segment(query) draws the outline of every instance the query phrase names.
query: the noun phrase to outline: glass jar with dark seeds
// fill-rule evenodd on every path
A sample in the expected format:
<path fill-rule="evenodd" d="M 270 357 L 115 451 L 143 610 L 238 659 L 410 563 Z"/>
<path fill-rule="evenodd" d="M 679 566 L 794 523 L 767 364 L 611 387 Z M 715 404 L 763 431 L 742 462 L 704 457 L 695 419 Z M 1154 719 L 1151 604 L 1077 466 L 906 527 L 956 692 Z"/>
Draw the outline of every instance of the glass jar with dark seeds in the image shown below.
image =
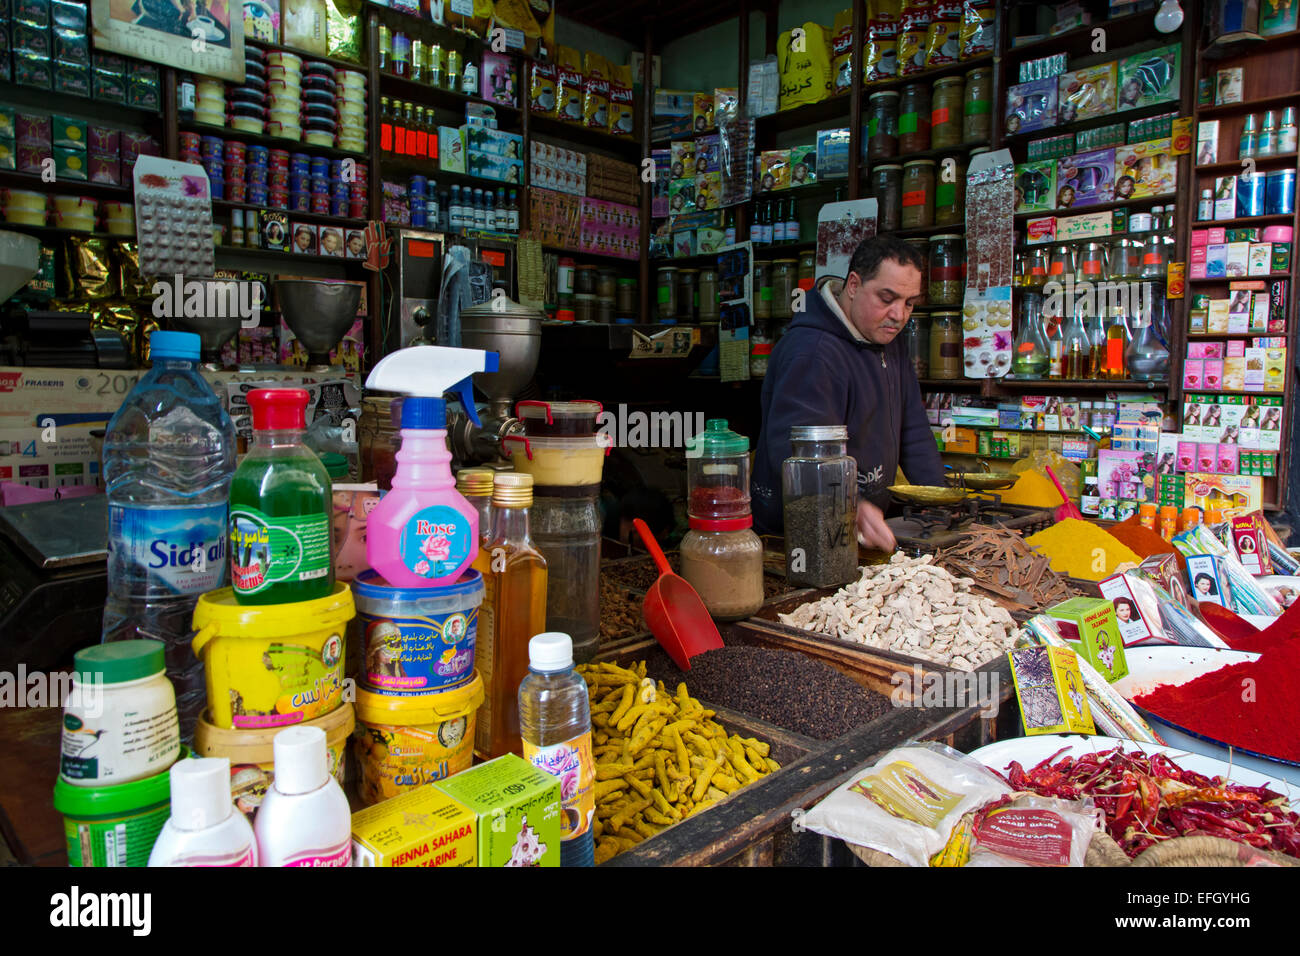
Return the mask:
<path fill-rule="evenodd" d="M 791 430 L 792 454 L 782 464 L 782 477 L 787 580 L 792 584 L 816 587 L 836 587 L 855 581 L 858 575 L 856 525 L 857 493 L 857 464 L 846 450 L 848 435 L 845 425 L 827 426 L 797 426 Z"/>

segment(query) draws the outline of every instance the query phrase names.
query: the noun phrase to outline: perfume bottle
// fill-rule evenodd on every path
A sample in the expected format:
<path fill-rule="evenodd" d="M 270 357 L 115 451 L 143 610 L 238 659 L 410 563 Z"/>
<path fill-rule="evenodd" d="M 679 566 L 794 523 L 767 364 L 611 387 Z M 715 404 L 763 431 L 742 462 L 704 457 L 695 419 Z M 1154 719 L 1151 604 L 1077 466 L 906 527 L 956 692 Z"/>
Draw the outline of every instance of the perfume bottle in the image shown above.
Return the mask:
<path fill-rule="evenodd" d="M 1036 293 L 1022 293 L 1019 322 L 1019 332 L 1013 348 L 1012 371 L 1016 378 L 1027 379 L 1040 379 L 1050 371 L 1050 348 L 1043 323 L 1042 296 Z"/>
<path fill-rule="evenodd" d="M 1160 343 L 1154 320 L 1155 298 L 1154 290 L 1150 284 L 1144 284 L 1140 315 L 1135 317 L 1132 337 L 1124 352 L 1124 360 L 1131 378 L 1141 381 L 1151 381 L 1164 378 L 1168 375 L 1169 351 Z"/>

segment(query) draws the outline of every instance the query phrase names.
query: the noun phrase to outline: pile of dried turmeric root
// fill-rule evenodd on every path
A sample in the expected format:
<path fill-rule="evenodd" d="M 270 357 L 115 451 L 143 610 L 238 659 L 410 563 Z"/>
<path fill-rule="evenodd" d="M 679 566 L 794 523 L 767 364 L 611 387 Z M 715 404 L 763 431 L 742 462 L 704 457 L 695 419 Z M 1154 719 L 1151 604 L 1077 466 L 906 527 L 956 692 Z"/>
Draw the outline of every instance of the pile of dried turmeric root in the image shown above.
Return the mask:
<path fill-rule="evenodd" d="M 676 823 L 711 806 L 733 792 L 780 768 L 765 742 L 729 733 L 700 702 L 689 696 L 685 683 L 679 684 L 674 696 L 664 684 L 647 678 L 644 661 L 625 669 L 609 662 L 578 667 L 588 684 L 592 718 L 596 779 L 595 863 L 602 863 Z"/>

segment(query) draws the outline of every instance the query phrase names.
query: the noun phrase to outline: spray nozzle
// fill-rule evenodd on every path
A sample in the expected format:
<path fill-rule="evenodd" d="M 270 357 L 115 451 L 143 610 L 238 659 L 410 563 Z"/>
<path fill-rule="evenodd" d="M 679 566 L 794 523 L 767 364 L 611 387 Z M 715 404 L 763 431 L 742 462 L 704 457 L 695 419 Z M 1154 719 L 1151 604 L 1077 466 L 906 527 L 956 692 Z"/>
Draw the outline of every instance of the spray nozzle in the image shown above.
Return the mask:
<path fill-rule="evenodd" d="M 403 393 L 412 397 L 403 402 L 401 428 L 438 429 L 445 427 L 445 394 L 451 392 L 457 395 L 471 420 L 481 426 L 473 400 L 472 375 L 481 372 L 496 372 L 499 367 L 499 353 L 473 349 L 432 346 L 411 346 L 392 353 L 377 363 L 366 380 L 366 389 Z"/>

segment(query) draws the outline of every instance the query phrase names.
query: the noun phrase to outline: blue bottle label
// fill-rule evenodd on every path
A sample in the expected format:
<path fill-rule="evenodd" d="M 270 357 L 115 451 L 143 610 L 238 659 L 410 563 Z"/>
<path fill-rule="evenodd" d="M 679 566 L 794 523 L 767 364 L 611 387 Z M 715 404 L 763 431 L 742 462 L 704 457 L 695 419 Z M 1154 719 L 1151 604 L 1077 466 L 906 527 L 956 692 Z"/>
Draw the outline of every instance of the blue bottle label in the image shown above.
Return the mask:
<path fill-rule="evenodd" d="M 400 555 L 405 566 L 414 574 L 433 579 L 447 576 L 469 560 L 474 542 L 469 522 L 460 512 L 446 505 L 437 505 L 417 511 L 403 527 L 399 544 Z"/>
<path fill-rule="evenodd" d="M 118 559 L 146 570 L 151 588 L 160 588 L 178 595 L 200 594 L 219 587 L 224 583 L 226 564 L 226 526 L 227 506 L 223 504 L 188 507 L 136 507 L 114 504 L 109 507 L 108 549 L 111 564 Z"/>

